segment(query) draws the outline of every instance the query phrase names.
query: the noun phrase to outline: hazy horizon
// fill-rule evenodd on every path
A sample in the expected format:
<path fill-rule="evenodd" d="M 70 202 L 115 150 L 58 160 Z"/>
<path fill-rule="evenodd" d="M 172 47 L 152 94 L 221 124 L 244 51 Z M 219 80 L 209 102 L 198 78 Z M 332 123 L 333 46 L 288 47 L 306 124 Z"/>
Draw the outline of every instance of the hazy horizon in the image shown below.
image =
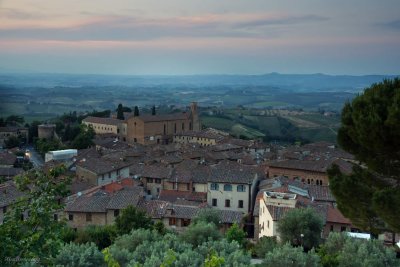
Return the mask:
<path fill-rule="evenodd" d="M 97 1 L 85 0 L 78 1 L 22 0 L 18 1 L 0 0 L 0 72 L 27 72 L 73 74 L 131 75 L 260 75 L 275 72 L 286 74 L 307 74 L 324 73 L 330 75 L 395 75 L 400 72 L 400 17 L 398 13 L 400 2 L 396 0 L 375 1 L 371 0 L 337 1 L 309 0 L 305 1 L 225 0 L 218 1 L 210 0 L 196 1 L 174 0 L 163 2 L 152 0 L 144 1 L 122 0 L 111 1 L 101 0 Z"/>

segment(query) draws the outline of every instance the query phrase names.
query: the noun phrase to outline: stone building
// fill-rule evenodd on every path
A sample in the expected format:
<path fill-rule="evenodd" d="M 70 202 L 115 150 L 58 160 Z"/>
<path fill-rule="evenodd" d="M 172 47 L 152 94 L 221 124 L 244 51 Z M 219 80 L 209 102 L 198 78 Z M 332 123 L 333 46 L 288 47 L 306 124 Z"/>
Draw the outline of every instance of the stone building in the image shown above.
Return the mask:
<path fill-rule="evenodd" d="M 143 115 L 127 118 L 127 142 L 138 143 L 145 145 L 152 144 L 167 144 L 172 142 L 174 134 L 182 133 L 189 131 L 200 131 L 200 125 L 197 107 L 197 103 L 193 102 L 191 105 L 190 112 L 172 114 L 152 115 Z"/>
<path fill-rule="evenodd" d="M 113 134 L 117 136 L 121 137 L 121 139 L 125 141 L 126 140 L 127 132 L 127 125 L 125 121 L 112 118 L 105 118 L 95 117 L 89 116 L 82 120 L 82 123 L 90 127 L 92 127 L 96 134 Z"/>
<path fill-rule="evenodd" d="M 0 127 L 0 146 L 4 146 L 5 143 L 4 142 L 13 136 L 14 137 L 22 138 L 26 140 L 28 140 L 28 128 L 22 127 L 16 127 L 11 126 L 7 127 Z"/>
<path fill-rule="evenodd" d="M 38 138 L 41 139 L 51 139 L 55 137 L 55 135 L 56 125 L 54 124 L 40 124 L 42 125 L 38 125 Z"/>

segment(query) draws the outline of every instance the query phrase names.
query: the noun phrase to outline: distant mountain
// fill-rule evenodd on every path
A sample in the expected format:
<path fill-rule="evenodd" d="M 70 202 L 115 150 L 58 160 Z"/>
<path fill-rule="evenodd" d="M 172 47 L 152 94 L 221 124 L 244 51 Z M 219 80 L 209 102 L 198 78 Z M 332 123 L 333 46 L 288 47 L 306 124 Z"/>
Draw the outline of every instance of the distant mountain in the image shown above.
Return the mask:
<path fill-rule="evenodd" d="M 390 78 L 399 77 L 396 75 L 367 75 L 361 76 L 339 75 L 313 74 L 285 74 L 273 73 L 261 75 L 196 75 L 174 76 L 152 75 L 146 76 L 130 75 L 91 75 L 31 73 L 22 74 L 4 73 L 0 75 L 0 85 L 18 87 L 41 87 L 50 88 L 60 86 L 74 87 L 89 86 L 115 86 L 138 87 L 162 87 L 169 88 L 177 86 L 178 87 L 199 88 L 219 86 L 228 86 L 233 88 L 236 86 L 265 86 L 276 87 L 289 90 L 306 92 L 315 91 L 348 91 L 355 92 L 360 91 L 374 83 Z"/>

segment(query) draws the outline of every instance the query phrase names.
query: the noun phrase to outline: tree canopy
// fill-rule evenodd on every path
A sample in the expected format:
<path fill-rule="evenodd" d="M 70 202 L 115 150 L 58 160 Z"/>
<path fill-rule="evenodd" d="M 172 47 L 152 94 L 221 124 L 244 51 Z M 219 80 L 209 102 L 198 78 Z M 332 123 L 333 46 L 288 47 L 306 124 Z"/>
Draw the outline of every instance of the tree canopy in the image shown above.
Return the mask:
<path fill-rule="evenodd" d="M 293 245 L 301 245 L 306 248 L 310 249 L 319 245 L 323 224 L 322 218 L 316 213 L 316 211 L 310 208 L 296 208 L 288 211 L 286 215 L 279 221 L 278 228 L 282 242 L 289 242 Z"/>
<path fill-rule="evenodd" d="M 331 189 L 337 200 L 339 207 L 345 216 L 351 219 L 361 229 L 378 232 L 387 229 L 400 232 L 400 208 L 400 152 L 400 79 L 391 80 L 386 80 L 381 83 L 375 84 L 368 88 L 361 94 L 354 98 L 352 102 L 346 103 L 342 111 L 342 125 L 338 132 L 338 142 L 343 149 L 353 154 L 362 167 L 355 169 L 352 175 L 342 174 L 338 168 L 333 168 L 329 173 Z M 385 223 L 385 227 L 379 228 L 379 219 Z M 346 207 L 347 203 L 352 203 L 351 207 Z M 377 222 L 372 226 L 371 221 Z M 358 195 L 354 195 L 356 190 Z"/>
<path fill-rule="evenodd" d="M 152 223 L 151 218 L 148 217 L 145 212 L 138 209 L 130 205 L 126 208 L 122 210 L 121 214 L 116 218 L 115 223 L 119 234 L 126 234 L 130 232 L 131 230 L 141 228 L 148 229 L 152 227 Z"/>

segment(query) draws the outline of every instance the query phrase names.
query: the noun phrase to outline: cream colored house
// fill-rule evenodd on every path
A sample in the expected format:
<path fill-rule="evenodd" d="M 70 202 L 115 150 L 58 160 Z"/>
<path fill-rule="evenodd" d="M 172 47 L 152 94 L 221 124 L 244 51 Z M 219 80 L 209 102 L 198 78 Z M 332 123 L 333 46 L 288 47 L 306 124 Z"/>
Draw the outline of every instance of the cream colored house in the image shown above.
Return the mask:
<path fill-rule="evenodd" d="M 287 193 L 269 192 L 264 192 L 263 196 L 260 200 L 259 211 L 259 239 L 263 236 L 276 236 L 279 241 L 278 225 L 278 221 L 291 209 L 295 208 L 296 204 L 296 194 Z"/>
<path fill-rule="evenodd" d="M 127 135 L 127 124 L 125 121 L 112 118 L 103 118 L 89 116 L 82 120 L 82 123 L 90 127 L 92 127 L 96 134 L 114 134 L 122 137 L 123 140 L 125 140 Z"/>

